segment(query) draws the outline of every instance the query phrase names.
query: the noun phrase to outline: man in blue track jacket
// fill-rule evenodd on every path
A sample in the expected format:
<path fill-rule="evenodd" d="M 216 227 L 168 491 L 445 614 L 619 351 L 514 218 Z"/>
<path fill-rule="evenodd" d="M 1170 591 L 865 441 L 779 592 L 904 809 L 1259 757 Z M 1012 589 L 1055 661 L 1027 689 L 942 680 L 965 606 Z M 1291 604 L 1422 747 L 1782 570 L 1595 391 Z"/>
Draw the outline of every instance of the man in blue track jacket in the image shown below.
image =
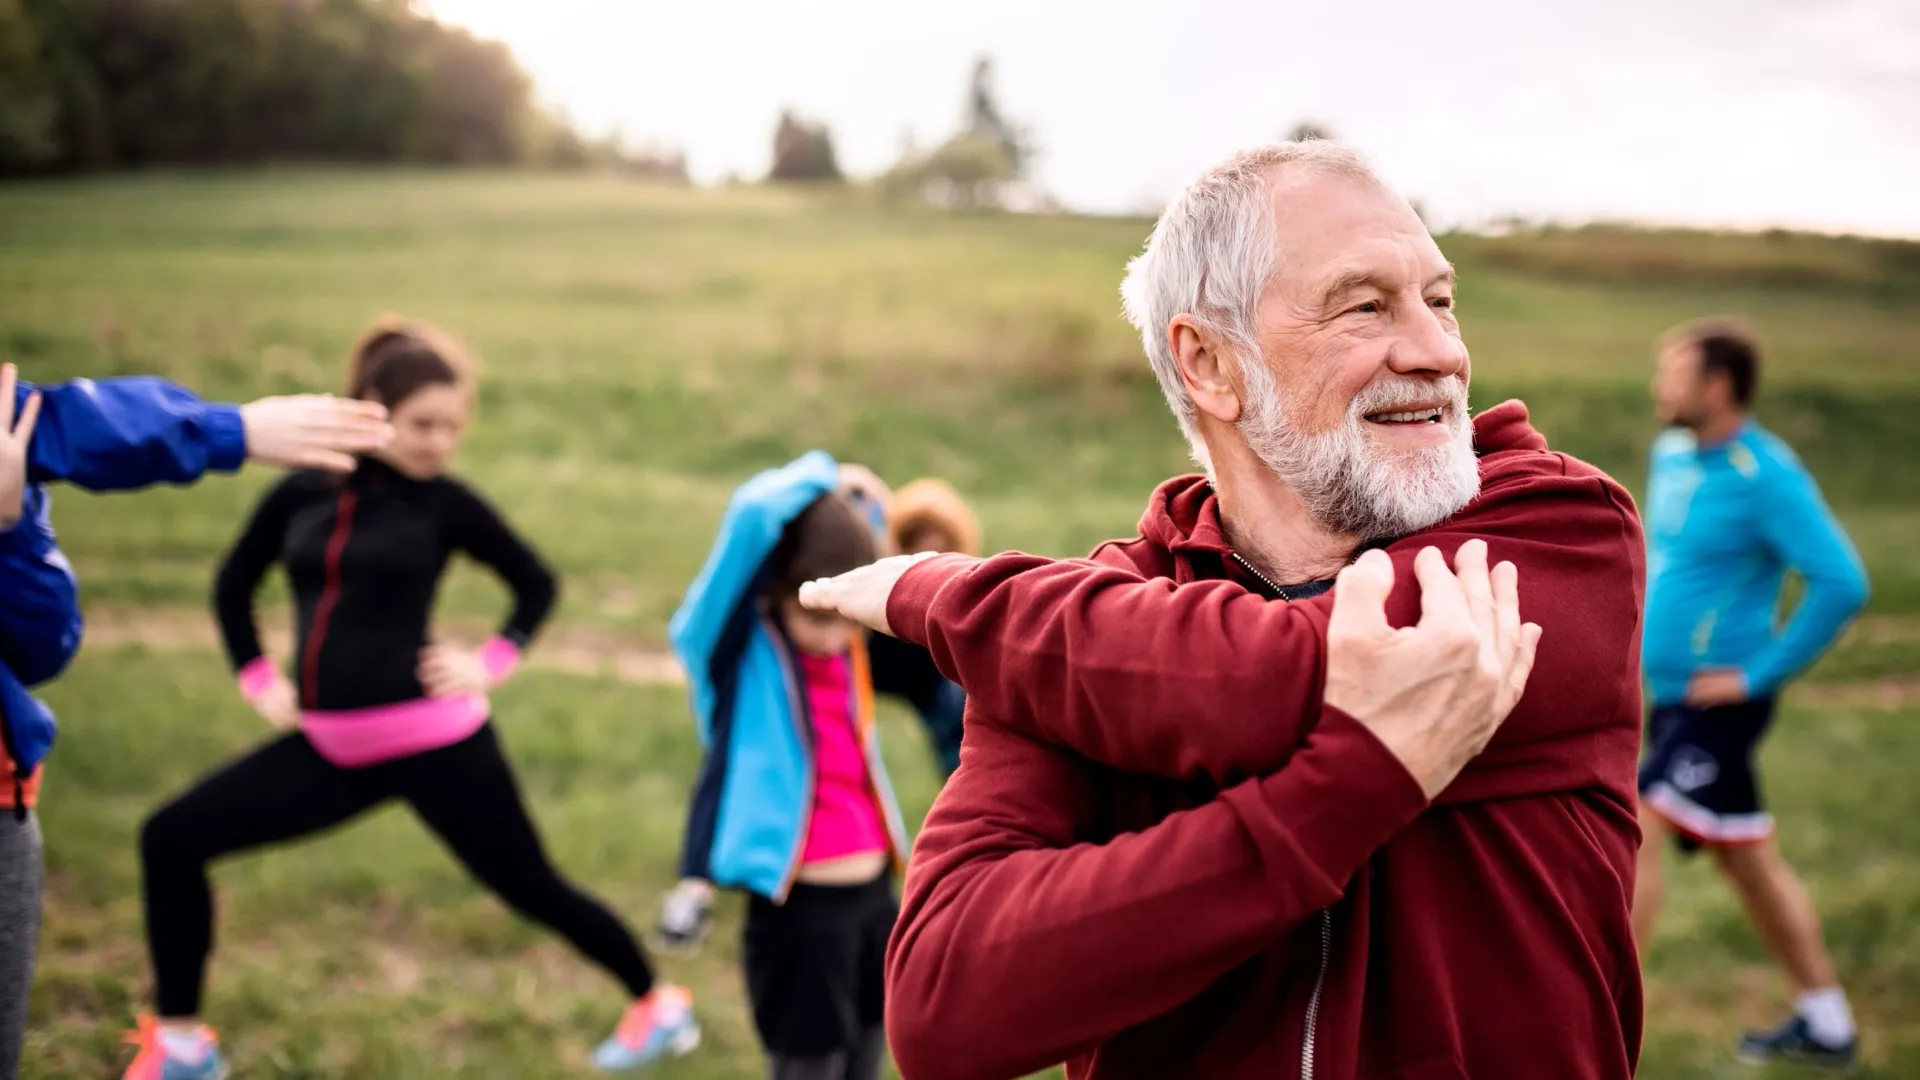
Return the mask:
<path fill-rule="evenodd" d="M 1676 838 L 1684 851 L 1709 847 L 1798 993 L 1796 1014 L 1773 1031 L 1748 1034 L 1739 1043 L 1740 1056 L 1754 1061 L 1788 1058 L 1845 1066 L 1857 1053 L 1853 1020 L 1807 892 L 1775 846 L 1773 820 L 1762 805 L 1752 757 L 1786 682 L 1816 660 L 1865 603 L 1869 588 L 1860 559 L 1805 468 L 1786 444 L 1756 423 L 1749 414 L 1758 372 L 1758 347 L 1744 329 L 1712 321 L 1680 327 L 1663 339 L 1654 394 L 1662 420 L 1673 426 L 1654 442 L 1645 511 L 1649 550 L 1642 661 L 1652 707 L 1639 783 L 1643 832 L 1634 911 L 1636 937 L 1647 948 L 1661 897 L 1664 841 Z M 1805 584 L 1800 601 L 1782 626 L 1775 621 L 1785 574 L 1791 569 Z"/>

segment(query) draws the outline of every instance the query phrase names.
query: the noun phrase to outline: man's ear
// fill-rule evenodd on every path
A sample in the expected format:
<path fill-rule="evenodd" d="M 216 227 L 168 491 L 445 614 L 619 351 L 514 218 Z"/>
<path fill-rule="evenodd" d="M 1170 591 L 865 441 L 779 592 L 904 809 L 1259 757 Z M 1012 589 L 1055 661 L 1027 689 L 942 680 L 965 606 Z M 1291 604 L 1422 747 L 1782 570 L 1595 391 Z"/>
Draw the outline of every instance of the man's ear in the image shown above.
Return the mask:
<path fill-rule="evenodd" d="M 1174 316 L 1168 327 L 1169 346 L 1188 394 L 1198 411 L 1227 424 L 1236 423 L 1240 417 L 1242 405 L 1238 369 L 1229 345 L 1223 338 L 1189 314 Z"/>

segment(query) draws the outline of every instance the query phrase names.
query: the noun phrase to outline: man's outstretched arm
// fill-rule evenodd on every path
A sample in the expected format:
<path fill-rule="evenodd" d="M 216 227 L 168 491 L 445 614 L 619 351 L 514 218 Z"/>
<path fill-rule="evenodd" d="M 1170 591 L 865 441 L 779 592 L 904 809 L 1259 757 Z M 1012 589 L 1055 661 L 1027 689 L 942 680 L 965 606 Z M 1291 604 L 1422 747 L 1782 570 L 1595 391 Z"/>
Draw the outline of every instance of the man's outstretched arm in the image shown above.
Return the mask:
<path fill-rule="evenodd" d="M 1279 769 L 1318 722 L 1332 594 L 1301 602 L 1272 601 L 1230 582 L 1172 583 L 1093 563 L 1010 554 L 983 560 L 947 555 L 855 571 L 802 596 L 925 647 L 986 715 L 1005 717 L 1011 728 L 1125 771 L 1214 781 L 1222 786 Z M 1392 625 L 1411 626 L 1422 611 L 1411 568 L 1421 548 L 1434 544 L 1451 557 L 1473 539 L 1485 540 L 1492 558 L 1514 563 L 1529 598 L 1525 611 L 1547 628 L 1544 657 L 1567 693 L 1612 693 L 1610 654 L 1630 648 L 1638 611 L 1634 580 L 1640 533 L 1630 500 L 1616 485 L 1594 476 L 1567 476 L 1492 490 L 1446 526 L 1388 547 L 1400 582 L 1385 606 Z M 1543 698 L 1537 717 L 1523 705 L 1512 735 L 1531 739 L 1552 721 Z"/>

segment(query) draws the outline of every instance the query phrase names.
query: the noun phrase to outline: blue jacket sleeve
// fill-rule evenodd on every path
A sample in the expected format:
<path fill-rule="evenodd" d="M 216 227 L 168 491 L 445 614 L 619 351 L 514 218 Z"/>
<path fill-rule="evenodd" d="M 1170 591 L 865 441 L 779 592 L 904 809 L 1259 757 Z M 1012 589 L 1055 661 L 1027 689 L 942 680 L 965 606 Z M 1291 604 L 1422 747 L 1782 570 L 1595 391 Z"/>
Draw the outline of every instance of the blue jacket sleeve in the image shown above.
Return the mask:
<path fill-rule="evenodd" d="M 1774 693 L 1785 680 L 1808 666 L 1829 646 L 1868 599 L 1868 581 L 1862 562 L 1845 532 L 1822 497 L 1815 482 L 1796 459 L 1768 461 L 1762 480 L 1759 521 L 1762 540 L 1803 579 L 1805 588 L 1797 608 L 1772 643 L 1749 661 L 1743 670 L 1750 693 L 1757 696 Z"/>
<path fill-rule="evenodd" d="M 31 774 L 45 757 L 55 738 L 57 726 L 54 715 L 46 705 L 31 694 L 21 680 L 7 664 L 0 662 L 0 724 L 5 726 L 7 756 L 14 759 L 13 777 L 5 776 L 5 770 L 0 768 L 0 781 L 18 781 Z"/>
<path fill-rule="evenodd" d="M 49 499 L 45 491 L 35 484 L 26 490 L 22 517 L 10 528 L 0 532 L 0 659 L 24 685 L 35 685 L 57 676 L 72 658 L 80 643 L 82 624 L 74 575 L 63 553 L 57 547 L 48 512 Z"/>
<path fill-rule="evenodd" d="M 18 386 L 16 408 L 35 389 L 43 395 L 42 410 L 29 451 L 28 474 L 32 482 L 65 481 L 96 491 L 133 489 L 160 483 L 189 483 L 210 471 L 230 472 L 239 468 L 247 456 L 244 426 L 237 406 L 207 403 L 176 384 L 152 376 L 98 380 L 81 379 L 43 387 Z"/>
<path fill-rule="evenodd" d="M 824 451 L 813 451 L 782 467 L 757 474 L 734 492 L 708 557 L 669 624 L 669 639 L 688 673 L 703 731 L 711 710 L 713 690 L 706 682 L 708 664 L 728 623 L 758 577 L 762 565 L 777 544 L 787 524 L 821 496 L 834 491 L 838 483 L 838 464 Z"/>

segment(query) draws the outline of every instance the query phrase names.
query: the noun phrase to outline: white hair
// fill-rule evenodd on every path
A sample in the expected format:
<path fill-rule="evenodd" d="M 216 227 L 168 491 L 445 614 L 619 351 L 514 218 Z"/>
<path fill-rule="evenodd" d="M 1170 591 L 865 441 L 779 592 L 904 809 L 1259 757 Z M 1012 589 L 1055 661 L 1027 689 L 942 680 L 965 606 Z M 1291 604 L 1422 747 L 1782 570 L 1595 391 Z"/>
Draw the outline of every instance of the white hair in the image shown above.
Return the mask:
<path fill-rule="evenodd" d="M 1121 291 L 1125 315 L 1141 335 L 1146 355 L 1197 462 L 1211 475 L 1211 459 L 1199 434 L 1195 407 L 1186 390 L 1168 339 L 1168 326 L 1176 316 L 1186 313 L 1233 344 L 1243 376 L 1263 368 L 1257 343 L 1256 308 L 1263 293 L 1279 268 L 1271 192 L 1272 179 L 1284 168 L 1309 169 L 1383 187 L 1377 175 L 1357 152 L 1327 140 L 1276 144 L 1235 154 L 1191 182 L 1161 215 L 1142 253 L 1131 261 Z"/>

